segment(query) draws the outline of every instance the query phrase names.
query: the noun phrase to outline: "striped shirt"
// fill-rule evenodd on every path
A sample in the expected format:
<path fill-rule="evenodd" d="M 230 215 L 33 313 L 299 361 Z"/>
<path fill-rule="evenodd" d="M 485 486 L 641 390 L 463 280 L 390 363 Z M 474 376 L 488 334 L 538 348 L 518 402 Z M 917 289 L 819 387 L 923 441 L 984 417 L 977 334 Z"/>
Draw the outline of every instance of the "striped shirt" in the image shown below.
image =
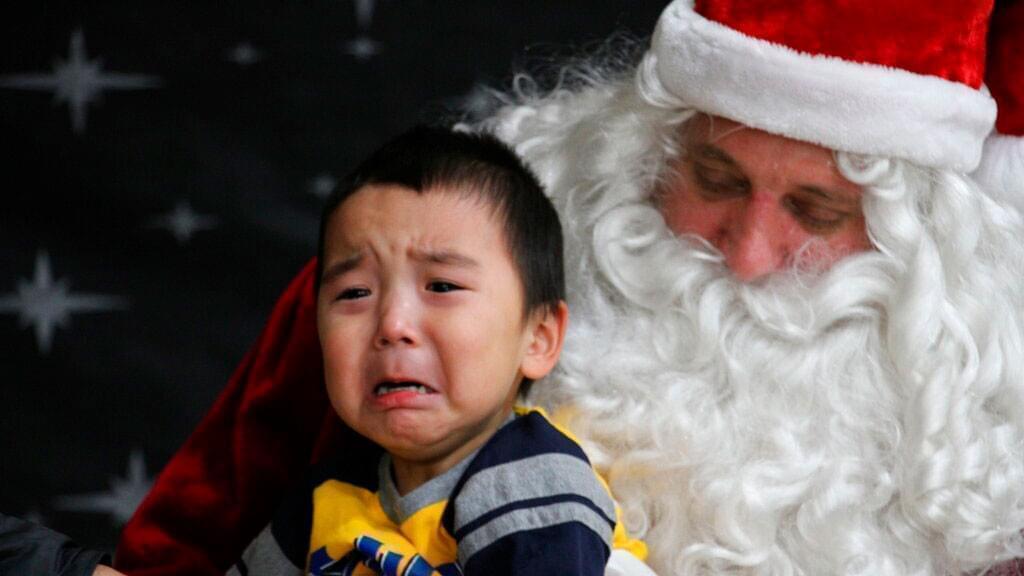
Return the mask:
<path fill-rule="evenodd" d="M 260 534 L 229 574 L 291 574 L 417 576 L 495 575 L 514 574 L 602 575 L 612 546 L 626 548 L 641 558 L 646 554 L 641 542 L 629 539 L 620 525 L 616 504 L 577 443 L 537 410 L 517 409 L 517 416 L 502 426 L 483 447 L 443 474 L 400 497 L 391 476 L 390 458 L 384 453 L 375 474 L 365 474 L 365 468 L 342 459 L 317 467 L 304 488 L 286 499 L 271 525 Z"/>

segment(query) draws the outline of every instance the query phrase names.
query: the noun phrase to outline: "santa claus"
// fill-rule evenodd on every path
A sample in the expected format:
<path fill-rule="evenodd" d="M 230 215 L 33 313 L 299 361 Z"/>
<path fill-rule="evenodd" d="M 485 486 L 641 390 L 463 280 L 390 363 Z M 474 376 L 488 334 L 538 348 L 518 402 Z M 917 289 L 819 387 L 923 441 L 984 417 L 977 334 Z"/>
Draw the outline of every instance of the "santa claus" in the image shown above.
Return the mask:
<path fill-rule="evenodd" d="M 977 571 L 1024 555 L 1024 247 L 1024 220 L 1008 199 L 1023 191 L 1021 143 L 1005 139 L 990 143 L 982 174 L 974 174 L 996 116 L 996 102 L 982 83 L 991 1 L 818 3 L 751 0 L 675 0 L 664 11 L 649 47 L 635 69 L 574 68 L 576 82 L 542 94 L 514 93 L 499 112 L 473 129 L 489 129 L 514 146 L 543 180 L 561 212 L 565 229 L 572 321 L 560 367 L 533 388 L 532 400 L 548 407 L 578 434 L 624 508 L 628 525 L 650 545 L 649 564 L 660 574 L 954 574 Z M 348 446 L 323 396 L 313 317 L 310 266 L 283 297 L 269 327 L 209 416 L 169 466 L 125 532 L 116 560 L 127 573 L 221 572 L 266 521 L 283 486 L 317 455 Z M 1016 2 L 999 17 L 1024 26 L 1024 3 Z M 1021 130 L 1023 122 L 1006 114 L 1005 131 Z M 1020 57 L 996 46 L 995 57 Z M 1005 42 L 1022 35 L 1011 24 Z"/>

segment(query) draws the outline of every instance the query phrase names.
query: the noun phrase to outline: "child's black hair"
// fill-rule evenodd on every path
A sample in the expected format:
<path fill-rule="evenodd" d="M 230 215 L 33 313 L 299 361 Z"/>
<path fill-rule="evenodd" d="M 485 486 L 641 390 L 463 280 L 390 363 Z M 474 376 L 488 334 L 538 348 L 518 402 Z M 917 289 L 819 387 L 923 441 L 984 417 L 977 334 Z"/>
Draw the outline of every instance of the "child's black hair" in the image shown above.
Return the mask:
<path fill-rule="evenodd" d="M 323 271 L 324 238 L 329 218 L 347 198 L 365 186 L 375 184 L 397 184 L 420 193 L 440 191 L 478 197 L 492 208 L 502 226 L 507 248 L 515 264 L 524 292 L 524 318 L 542 306 L 553 312 L 565 297 L 562 232 L 558 216 L 537 178 L 508 146 L 490 134 L 459 132 L 437 127 L 417 126 L 384 144 L 347 176 L 327 200 L 321 216 L 316 277 L 317 291 Z"/>

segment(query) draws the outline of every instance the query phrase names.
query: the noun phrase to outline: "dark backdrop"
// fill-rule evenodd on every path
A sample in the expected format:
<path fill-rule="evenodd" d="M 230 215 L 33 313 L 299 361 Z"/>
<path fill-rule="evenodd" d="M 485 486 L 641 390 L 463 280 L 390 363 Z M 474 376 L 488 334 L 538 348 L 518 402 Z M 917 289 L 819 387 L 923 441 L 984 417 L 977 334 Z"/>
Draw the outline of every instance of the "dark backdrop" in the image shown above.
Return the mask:
<path fill-rule="evenodd" d="M 0 167 L 0 380 L 0 512 L 34 519 L 98 548 L 112 550 L 118 532 L 156 474 L 200 419 L 258 333 L 278 293 L 313 253 L 320 201 L 336 179 L 382 141 L 411 125 L 476 103 L 477 85 L 507 86 L 512 71 L 574 52 L 617 32 L 648 35 L 664 2 L 631 0 L 485 1 L 425 0 L 320 0 L 277 2 L 22 2 L 17 14 L 6 8 L 0 20 Z"/>

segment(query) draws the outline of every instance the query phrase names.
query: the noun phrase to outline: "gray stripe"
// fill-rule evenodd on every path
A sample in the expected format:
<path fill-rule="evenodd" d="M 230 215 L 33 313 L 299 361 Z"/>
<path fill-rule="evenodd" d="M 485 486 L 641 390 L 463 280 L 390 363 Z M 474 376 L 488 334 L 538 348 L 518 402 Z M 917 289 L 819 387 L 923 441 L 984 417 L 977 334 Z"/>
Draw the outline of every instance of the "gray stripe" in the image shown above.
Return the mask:
<path fill-rule="evenodd" d="M 297 567 L 286 557 L 273 536 L 270 526 L 268 524 L 249 545 L 243 553 L 241 559 L 247 567 L 249 576 L 276 576 L 301 575 L 303 571 L 302 567 Z M 233 567 L 226 573 L 231 576 L 241 575 L 237 567 Z"/>
<path fill-rule="evenodd" d="M 545 506 L 515 510 L 493 519 L 473 531 L 458 542 L 458 558 L 460 565 L 465 566 L 474 555 L 501 538 L 520 531 L 540 529 L 570 522 L 578 522 L 595 532 L 611 549 L 612 528 L 605 519 L 591 508 L 579 502 L 561 502 Z"/>
<path fill-rule="evenodd" d="M 399 495 L 391 473 L 391 460 L 390 455 L 386 454 L 382 457 L 378 469 L 379 487 L 379 496 L 382 507 L 389 519 L 397 525 L 401 525 L 406 520 L 421 509 L 425 507 L 448 498 L 455 486 L 477 451 L 476 450 L 450 469 L 437 477 L 431 479 L 404 496 Z"/>
<path fill-rule="evenodd" d="M 587 462 L 577 457 L 561 453 L 547 453 L 495 466 L 478 472 L 469 478 L 457 498 L 453 528 L 458 531 L 481 516 L 503 506 L 524 500 L 569 494 L 582 496 L 590 500 L 612 520 L 616 518 L 614 504 L 610 496 L 598 480 L 596 474 Z"/>

